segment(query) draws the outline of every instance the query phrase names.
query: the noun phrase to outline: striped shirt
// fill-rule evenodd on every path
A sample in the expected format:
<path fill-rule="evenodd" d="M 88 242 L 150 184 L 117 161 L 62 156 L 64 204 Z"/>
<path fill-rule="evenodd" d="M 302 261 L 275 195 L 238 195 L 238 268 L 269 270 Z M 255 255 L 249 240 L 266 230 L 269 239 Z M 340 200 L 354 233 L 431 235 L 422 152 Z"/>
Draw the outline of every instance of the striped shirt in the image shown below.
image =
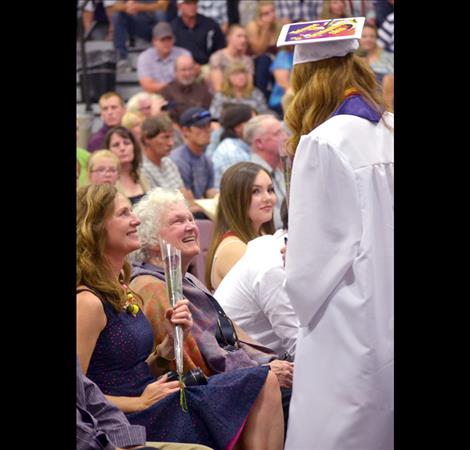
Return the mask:
<path fill-rule="evenodd" d="M 169 157 L 163 157 L 161 160 L 160 166 L 158 166 L 151 161 L 143 154 L 143 159 L 142 170 L 147 177 L 151 185 L 151 188 L 158 186 L 167 189 L 179 189 L 183 188 L 184 184 L 177 166 Z"/>
<path fill-rule="evenodd" d="M 392 11 L 386 18 L 378 30 L 378 45 L 385 49 L 387 51 L 394 53 L 394 14 Z"/>

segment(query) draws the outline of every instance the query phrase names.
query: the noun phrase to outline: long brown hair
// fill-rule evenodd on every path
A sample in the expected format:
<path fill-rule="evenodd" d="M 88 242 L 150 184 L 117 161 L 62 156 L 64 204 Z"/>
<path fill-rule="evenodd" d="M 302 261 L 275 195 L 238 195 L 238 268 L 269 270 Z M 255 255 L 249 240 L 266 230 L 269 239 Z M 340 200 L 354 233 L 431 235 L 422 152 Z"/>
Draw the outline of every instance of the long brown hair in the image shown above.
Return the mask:
<path fill-rule="evenodd" d="M 252 202 L 253 188 L 256 177 L 261 170 L 265 171 L 271 179 L 271 176 L 263 167 L 255 163 L 249 162 L 239 162 L 228 168 L 224 173 L 221 180 L 220 193 L 214 227 L 213 237 L 207 254 L 205 280 L 206 284 L 211 290 L 213 289 L 210 279 L 214 255 L 222 239 L 223 234 L 228 231 L 232 231 L 241 240 L 245 243 L 263 234 L 273 234 L 275 230 L 273 219 L 266 223 L 262 224 L 258 233 L 254 232 L 252 222 L 248 215 L 248 211 Z"/>
<path fill-rule="evenodd" d="M 126 294 L 119 281 L 111 276 L 110 267 L 105 255 L 106 236 L 105 221 L 114 213 L 114 201 L 118 191 L 113 185 L 107 184 L 100 185 L 88 185 L 80 188 L 77 192 L 77 219 L 76 228 L 77 250 L 76 254 L 77 286 L 84 285 L 96 290 L 103 294 L 108 302 L 117 310 L 121 310 L 127 300 Z M 131 268 L 130 264 L 127 260 L 123 265 L 122 281 L 128 284 L 130 280 Z"/>
<path fill-rule="evenodd" d="M 105 145 L 106 149 L 111 150 L 110 143 L 112 135 L 116 134 L 121 137 L 125 139 L 129 139 L 133 145 L 134 157 L 131 164 L 131 177 L 135 183 L 139 183 L 140 179 L 140 174 L 139 172 L 142 161 L 142 153 L 141 148 L 137 140 L 131 131 L 123 126 L 117 126 L 110 129 L 107 133 L 105 137 Z"/>
<path fill-rule="evenodd" d="M 285 122 L 293 133 L 287 142 L 291 153 L 295 153 L 300 137 L 308 134 L 314 129 L 327 120 L 343 101 L 346 89 L 355 88 L 364 98 L 367 103 L 380 114 L 388 109 L 375 76 L 370 67 L 355 54 L 351 53 L 343 57 L 334 57 L 318 61 L 298 64 L 294 65 L 291 75 L 291 84 L 295 95 L 285 114 Z"/>

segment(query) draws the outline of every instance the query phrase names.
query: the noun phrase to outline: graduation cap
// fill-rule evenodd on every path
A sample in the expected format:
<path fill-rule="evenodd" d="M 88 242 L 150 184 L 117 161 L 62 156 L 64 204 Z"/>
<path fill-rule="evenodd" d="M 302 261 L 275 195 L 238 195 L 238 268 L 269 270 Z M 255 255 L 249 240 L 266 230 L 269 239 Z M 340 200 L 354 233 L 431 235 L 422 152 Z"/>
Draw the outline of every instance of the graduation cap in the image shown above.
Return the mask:
<path fill-rule="evenodd" d="M 290 45 L 295 45 L 293 64 L 322 60 L 327 58 L 343 56 L 354 51 L 359 48 L 359 42 L 366 17 L 354 17 L 350 18 L 329 19 L 286 24 L 282 28 L 277 43 L 278 47 Z"/>

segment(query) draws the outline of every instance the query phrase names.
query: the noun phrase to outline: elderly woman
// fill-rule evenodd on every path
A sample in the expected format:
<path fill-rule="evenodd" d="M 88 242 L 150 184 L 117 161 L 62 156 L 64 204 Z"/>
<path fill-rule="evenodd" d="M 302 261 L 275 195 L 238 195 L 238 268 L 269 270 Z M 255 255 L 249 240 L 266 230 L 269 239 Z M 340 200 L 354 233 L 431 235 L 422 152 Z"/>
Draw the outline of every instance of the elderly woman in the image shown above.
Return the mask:
<path fill-rule="evenodd" d="M 284 432 L 280 404 L 279 385 L 275 376 L 267 367 L 251 367 L 210 377 L 207 385 L 191 386 L 185 389 L 189 413 L 182 412 L 179 400 L 178 381 L 167 381 L 167 375 L 156 380 L 152 375 L 147 361 L 153 350 L 153 334 L 151 325 L 142 311 L 146 301 L 129 286 L 130 266 L 126 256 L 141 246 L 137 230 L 141 222 L 132 211 L 130 202 L 110 184 L 85 186 L 77 191 L 77 351 L 83 372 L 99 386 L 108 399 L 125 412 L 131 424 L 145 425 L 148 439 L 158 441 L 194 442 L 217 448 L 231 449 L 236 442 L 243 448 L 282 449 Z M 162 337 L 155 351 L 155 369 L 161 373 L 165 371 L 170 360 L 174 359 L 172 325 L 181 325 L 187 338 L 191 337 L 192 315 L 188 308 L 188 300 L 180 300 L 173 309 L 166 310 L 158 332 Z M 168 240 L 177 239 L 187 251 L 194 251 L 197 234 L 192 221 L 188 221 L 188 212 L 175 207 L 168 212 L 167 232 L 163 234 Z M 153 244 L 154 254 L 157 258 L 160 253 Z"/>
<path fill-rule="evenodd" d="M 276 354 L 252 339 L 227 317 L 220 305 L 199 280 L 187 272 L 188 267 L 193 258 L 199 254 L 199 231 L 181 193 L 177 191 L 166 191 L 160 188 L 155 188 L 149 192 L 137 206 L 135 211 L 141 223 L 139 230 L 141 249 L 133 255 L 135 260 L 131 286 L 144 300 L 144 310 L 153 326 L 157 345 L 163 337 L 161 324 L 164 319 L 163 313 L 169 305 L 165 291 L 164 274 L 158 243 L 161 237 L 165 239 L 181 250 L 183 281 L 183 294 L 190 302 L 190 308 L 194 322 L 191 334 L 185 339 L 184 362 L 187 369 L 199 367 L 210 377 L 214 374 L 239 372 L 241 368 L 254 367 L 269 363 L 272 372 L 277 375 L 281 387 L 291 388 L 293 365 L 286 361 L 279 361 Z M 272 429 L 264 438 L 266 447 L 253 445 L 254 448 L 276 448 L 280 435 L 279 430 Z M 271 410 L 271 420 L 278 421 L 282 416 L 278 405 Z M 263 434 L 264 420 L 257 425 L 254 440 Z M 289 390 L 282 393 L 288 399 L 290 394 Z M 240 404 L 245 402 L 244 396 L 240 394 Z M 268 435 L 273 439 L 271 447 L 268 443 Z M 285 402 L 285 413 L 289 403 Z"/>

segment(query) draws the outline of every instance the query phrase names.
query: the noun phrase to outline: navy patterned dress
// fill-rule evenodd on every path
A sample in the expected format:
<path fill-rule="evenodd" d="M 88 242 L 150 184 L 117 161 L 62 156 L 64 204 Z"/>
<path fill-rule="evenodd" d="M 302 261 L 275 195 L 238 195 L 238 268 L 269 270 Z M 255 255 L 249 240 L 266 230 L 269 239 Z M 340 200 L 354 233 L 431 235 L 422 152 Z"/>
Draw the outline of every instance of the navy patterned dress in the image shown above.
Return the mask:
<path fill-rule="evenodd" d="M 179 401 L 179 392 L 171 394 L 145 410 L 134 413 L 126 414 L 131 424 L 146 426 L 147 440 L 204 444 L 218 450 L 224 450 L 241 428 L 267 376 L 268 368 L 261 366 L 236 370 L 210 377 L 207 385 L 185 387 L 188 410 L 185 414 L 181 409 Z M 87 376 L 97 384 L 106 395 L 135 397 L 141 395 L 147 385 L 155 381 L 145 361 L 152 350 L 153 334 L 150 323 L 140 309 L 136 317 L 123 311 L 118 313 L 108 302 L 103 301 L 107 324 L 98 339 L 88 369 Z"/>

